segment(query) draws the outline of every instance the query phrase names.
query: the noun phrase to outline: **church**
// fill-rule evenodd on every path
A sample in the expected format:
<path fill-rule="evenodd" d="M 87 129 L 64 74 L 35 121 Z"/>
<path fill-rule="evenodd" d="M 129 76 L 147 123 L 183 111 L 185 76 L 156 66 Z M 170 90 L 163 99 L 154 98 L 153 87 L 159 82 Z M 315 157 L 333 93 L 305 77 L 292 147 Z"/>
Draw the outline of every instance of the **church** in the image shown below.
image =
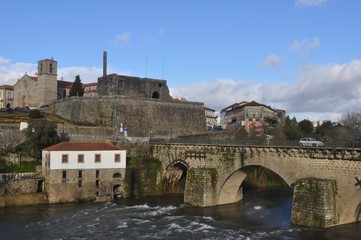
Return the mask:
<path fill-rule="evenodd" d="M 73 82 L 60 80 L 57 80 L 57 61 L 53 59 L 45 59 L 38 61 L 38 72 L 36 76 L 29 76 L 27 73 L 16 82 L 14 86 L 14 99 L 13 106 L 16 107 L 39 107 L 43 105 L 49 104 L 55 101 L 66 98 L 69 94 L 71 87 L 72 89 Z M 84 96 L 97 96 L 97 82 L 93 83 L 83 84 L 84 92 Z"/>

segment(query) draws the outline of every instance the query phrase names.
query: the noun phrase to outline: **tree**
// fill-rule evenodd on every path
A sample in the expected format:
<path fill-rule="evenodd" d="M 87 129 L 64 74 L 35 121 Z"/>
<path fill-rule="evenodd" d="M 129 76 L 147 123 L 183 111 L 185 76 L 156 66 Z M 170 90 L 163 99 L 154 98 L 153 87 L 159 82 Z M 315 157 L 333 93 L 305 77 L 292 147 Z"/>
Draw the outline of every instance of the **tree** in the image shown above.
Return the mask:
<path fill-rule="evenodd" d="M 351 112 L 353 113 L 348 113 L 343 115 L 341 119 L 341 124 L 354 132 L 356 136 L 360 136 L 361 134 L 361 112 Z"/>
<path fill-rule="evenodd" d="M 18 144 L 20 144 L 23 139 L 22 135 L 19 132 L 11 130 L 3 130 L 0 134 L 0 155 L 4 155 L 4 156 L 13 151 Z"/>
<path fill-rule="evenodd" d="M 41 153 L 42 149 L 55 144 L 58 143 L 59 138 L 58 137 L 56 129 L 56 123 L 45 120 L 34 120 L 29 123 L 28 127 L 25 131 L 25 140 L 22 146 L 22 150 L 29 155 L 38 159 L 41 159 Z"/>
<path fill-rule="evenodd" d="M 300 139 L 302 134 L 301 133 L 300 129 L 297 123 L 297 121 L 295 117 L 291 119 L 290 118 L 288 115 L 285 120 L 284 133 L 285 136 L 287 140 L 298 140 Z"/>
<path fill-rule="evenodd" d="M 70 96 L 83 96 L 84 94 L 84 88 L 82 86 L 81 80 L 79 75 L 78 74 L 75 78 L 75 80 L 70 91 Z"/>
<path fill-rule="evenodd" d="M 301 132 L 306 136 L 311 134 L 312 132 L 313 134 L 314 128 L 312 122 L 308 120 L 304 119 L 305 120 L 300 121 L 298 124 L 299 127 Z"/>

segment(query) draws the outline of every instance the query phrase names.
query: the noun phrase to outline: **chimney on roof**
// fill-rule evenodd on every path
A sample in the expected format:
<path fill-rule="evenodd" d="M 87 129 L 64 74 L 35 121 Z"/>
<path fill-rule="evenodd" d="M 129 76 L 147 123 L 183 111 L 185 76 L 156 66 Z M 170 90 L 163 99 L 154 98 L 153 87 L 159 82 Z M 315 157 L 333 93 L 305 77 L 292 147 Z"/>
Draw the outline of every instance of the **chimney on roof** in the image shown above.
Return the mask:
<path fill-rule="evenodd" d="M 107 74 L 107 53 L 105 50 L 103 53 L 103 77 L 105 78 Z"/>

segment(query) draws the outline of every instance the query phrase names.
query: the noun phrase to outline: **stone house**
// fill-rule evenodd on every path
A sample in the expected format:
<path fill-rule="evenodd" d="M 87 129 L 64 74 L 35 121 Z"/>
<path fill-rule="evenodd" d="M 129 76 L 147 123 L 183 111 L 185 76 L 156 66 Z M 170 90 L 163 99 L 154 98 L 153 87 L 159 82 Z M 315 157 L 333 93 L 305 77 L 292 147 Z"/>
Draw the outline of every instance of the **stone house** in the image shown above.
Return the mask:
<path fill-rule="evenodd" d="M 116 196 L 124 195 L 124 186 L 123 182 L 125 174 L 126 162 L 126 150 L 122 148 L 117 147 L 111 143 L 107 142 L 61 142 L 61 143 L 48 147 L 42 150 L 42 172 L 44 179 L 44 189 L 48 197 L 49 203 L 62 202 L 68 202 L 85 200 L 106 201 L 112 200 Z"/>
<path fill-rule="evenodd" d="M 7 106 L 11 107 L 13 106 L 14 94 L 14 87 L 10 85 L 0 85 L 0 108 L 6 108 Z"/>
<path fill-rule="evenodd" d="M 282 110 L 277 110 L 263 104 L 258 103 L 254 101 L 250 102 L 242 101 L 243 102 L 233 104 L 221 110 L 220 114 L 222 127 L 225 129 L 244 129 L 248 132 L 254 131 L 267 134 L 268 131 L 276 128 L 280 126 L 284 123 L 285 116 L 285 112 Z"/>

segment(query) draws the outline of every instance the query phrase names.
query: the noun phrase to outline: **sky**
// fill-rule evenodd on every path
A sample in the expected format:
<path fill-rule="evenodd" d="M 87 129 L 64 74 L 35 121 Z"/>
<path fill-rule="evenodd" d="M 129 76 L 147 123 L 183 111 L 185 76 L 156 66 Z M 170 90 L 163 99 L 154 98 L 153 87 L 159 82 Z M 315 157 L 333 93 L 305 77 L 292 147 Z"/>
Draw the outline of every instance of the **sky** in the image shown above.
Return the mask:
<path fill-rule="evenodd" d="M 108 73 L 167 80 L 171 96 L 185 98 L 190 101 L 201 102 L 217 112 L 228 106 L 241 101 L 255 101 L 277 109 L 285 110 L 286 114 L 299 120 L 307 119 L 313 121 L 329 120 L 339 121 L 344 113 L 361 112 L 361 13 L 361 0 L 355 0 L 143 0 L 64 0 L 60 1 L 38 0 L 5 0 L 1 2 L 0 27 L 0 84 L 13 84 L 26 73 L 35 76 L 37 69 L 37 60 L 53 58 L 58 62 L 58 79 L 73 82 L 78 74 L 83 83 L 96 82 L 98 77 L 102 76 L 103 52 L 107 51 Z"/>

